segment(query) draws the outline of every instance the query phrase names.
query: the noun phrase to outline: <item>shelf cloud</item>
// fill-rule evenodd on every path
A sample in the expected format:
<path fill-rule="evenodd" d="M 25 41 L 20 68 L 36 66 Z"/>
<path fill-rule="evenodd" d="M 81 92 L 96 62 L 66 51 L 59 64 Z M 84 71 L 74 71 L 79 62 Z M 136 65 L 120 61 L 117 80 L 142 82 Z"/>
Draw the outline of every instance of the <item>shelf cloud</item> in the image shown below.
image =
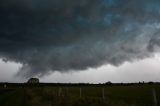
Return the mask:
<path fill-rule="evenodd" d="M 96 68 L 102 65 L 107 64 L 118 66 L 126 61 L 130 61 L 130 62 L 152 56 L 154 53 L 159 52 L 160 42 L 160 0 L 89 0 L 0 0 L 0 57 L 5 61 L 12 61 L 23 64 L 17 75 L 26 77 L 37 76 L 42 76 L 47 74 L 52 71 L 56 71 L 63 72 L 83 70 L 90 68 Z"/>

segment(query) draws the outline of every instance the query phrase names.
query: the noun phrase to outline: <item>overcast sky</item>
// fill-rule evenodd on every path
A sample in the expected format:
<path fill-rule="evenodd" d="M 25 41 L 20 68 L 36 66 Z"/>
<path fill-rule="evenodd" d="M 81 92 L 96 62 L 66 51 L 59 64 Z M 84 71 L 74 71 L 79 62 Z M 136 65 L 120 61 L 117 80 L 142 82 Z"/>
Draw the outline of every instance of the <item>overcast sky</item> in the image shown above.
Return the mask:
<path fill-rule="evenodd" d="M 160 0 L 37 0 L 1 0 L 0 3 L 0 81 L 19 82 L 23 82 L 32 77 L 38 77 L 41 81 L 50 82 L 89 82 L 96 83 L 109 81 L 116 82 L 152 81 L 160 81 L 158 77 L 160 64 L 159 60 L 160 56 Z"/>

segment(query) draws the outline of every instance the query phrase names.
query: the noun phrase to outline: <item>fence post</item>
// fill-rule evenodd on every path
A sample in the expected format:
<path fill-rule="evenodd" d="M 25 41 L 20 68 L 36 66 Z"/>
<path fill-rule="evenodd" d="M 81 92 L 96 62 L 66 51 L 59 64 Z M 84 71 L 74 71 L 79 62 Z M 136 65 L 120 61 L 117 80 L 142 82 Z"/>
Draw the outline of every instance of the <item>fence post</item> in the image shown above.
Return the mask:
<path fill-rule="evenodd" d="M 59 91 L 58 96 L 61 96 L 61 88 L 59 88 Z"/>
<path fill-rule="evenodd" d="M 158 106 L 156 94 L 155 88 L 152 88 L 153 101 L 153 106 Z"/>
<path fill-rule="evenodd" d="M 23 88 L 24 92 L 24 106 L 26 106 L 26 100 L 27 96 L 26 98 L 27 94 L 26 96 L 26 90 L 27 89 Z"/>
<path fill-rule="evenodd" d="M 105 99 L 105 97 L 104 92 L 105 94 L 104 88 L 102 88 L 102 98 Z"/>
<path fill-rule="evenodd" d="M 82 95 L 82 89 L 80 87 L 80 99 Z"/>
<path fill-rule="evenodd" d="M 4 88 L 7 88 L 7 86 L 8 85 L 4 84 Z"/>
<path fill-rule="evenodd" d="M 66 89 L 66 96 L 68 96 L 68 86 Z"/>

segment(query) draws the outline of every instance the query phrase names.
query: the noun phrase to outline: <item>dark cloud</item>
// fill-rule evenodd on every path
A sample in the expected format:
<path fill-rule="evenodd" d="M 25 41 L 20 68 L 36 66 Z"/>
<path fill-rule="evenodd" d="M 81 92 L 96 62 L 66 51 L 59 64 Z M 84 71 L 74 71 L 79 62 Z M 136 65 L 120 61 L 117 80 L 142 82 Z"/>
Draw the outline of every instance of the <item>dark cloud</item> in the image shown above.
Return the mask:
<path fill-rule="evenodd" d="M 83 70 L 90 67 L 95 68 L 104 64 L 119 65 L 126 61 L 131 61 L 144 58 L 152 55 L 159 48 L 160 44 L 159 30 L 160 28 L 160 4 L 159 0 L 150 1 L 152 0 L 78 0 L 30 0 L 1 0 L 0 3 L 0 57 L 7 61 L 13 61 L 24 64 L 17 75 L 23 75 L 27 77 L 38 75 L 44 75 L 51 71 L 55 71 L 66 72 L 72 70 Z"/>

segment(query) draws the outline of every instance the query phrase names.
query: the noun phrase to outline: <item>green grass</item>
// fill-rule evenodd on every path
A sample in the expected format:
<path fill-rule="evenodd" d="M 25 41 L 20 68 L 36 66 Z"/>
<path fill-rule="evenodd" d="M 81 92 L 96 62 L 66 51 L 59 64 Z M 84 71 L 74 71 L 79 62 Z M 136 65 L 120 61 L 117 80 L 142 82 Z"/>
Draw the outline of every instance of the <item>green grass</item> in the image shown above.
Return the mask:
<path fill-rule="evenodd" d="M 25 106 L 24 103 L 25 105 L 24 96 L 25 98 L 24 94 L 24 90 L 22 89 L 19 89 L 5 93 L 1 95 L 0 96 L 0 106 L 14 106 L 12 105 L 17 106 Z"/>
<path fill-rule="evenodd" d="M 152 97 L 152 88 L 156 88 L 157 100 L 158 98 L 158 103 L 160 103 L 160 85 L 149 85 L 145 84 L 147 85 L 142 85 L 122 86 L 86 86 L 58 87 L 36 87 L 18 88 L 14 90 L 0 95 L 0 106 L 152 106 L 153 102 Z M 102 88 L 104 88 L 105 92 L 105 98 L 102 98 Z M 81 97 L 80 96 L 80 87 L 82 92 Z M 60 94 L 59 92 L 60 88 L 61 90 Z"/>

